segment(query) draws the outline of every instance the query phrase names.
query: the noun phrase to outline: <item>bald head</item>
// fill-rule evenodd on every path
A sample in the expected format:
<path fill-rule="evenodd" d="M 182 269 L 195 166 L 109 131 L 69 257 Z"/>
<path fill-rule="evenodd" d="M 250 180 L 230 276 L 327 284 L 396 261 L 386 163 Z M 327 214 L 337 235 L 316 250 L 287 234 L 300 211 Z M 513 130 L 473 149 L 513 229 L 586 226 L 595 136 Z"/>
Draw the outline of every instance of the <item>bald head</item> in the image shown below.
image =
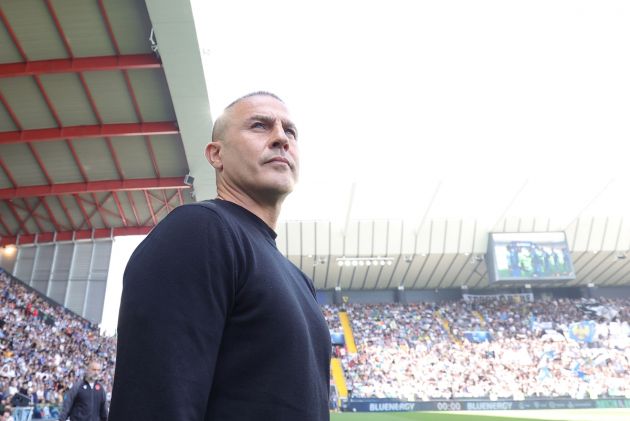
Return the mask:
<path fill-rule="evenodd" d="M 257 91 L 245 95 L 237 99 L 228 105 L 224 110 L 222 114 L 218 117 L 213 126 L 212 135 L 211 141 L 214 142 L 220 140 L 225 140 L 224 137 L 225 131 L 229 125 L 231 117 L 231 112 L 235 105 L 248 98 L 256 96 L 268 96 L 273 98 L 283 103 L 285 102 L 281 98 L 274 94 L 269 92 L 263 91 Z"/>
<path fill-rule="evenodd" d="M 85 379 L 91 382 L 97 379 L 102 369 L 102 368 L 101 364 L 97 361 L 96 360 L 92 360 L 88 365 L 85 372 Z"/>

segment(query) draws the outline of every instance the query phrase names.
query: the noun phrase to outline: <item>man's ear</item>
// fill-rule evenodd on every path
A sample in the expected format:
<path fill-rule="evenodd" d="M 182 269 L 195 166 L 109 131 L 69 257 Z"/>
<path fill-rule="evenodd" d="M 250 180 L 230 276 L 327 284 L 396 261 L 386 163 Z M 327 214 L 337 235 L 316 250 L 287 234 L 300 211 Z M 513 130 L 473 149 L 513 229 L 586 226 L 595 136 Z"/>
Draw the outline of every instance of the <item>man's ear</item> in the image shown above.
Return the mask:
<path fill-rule="evenodd" d="M 206 158 L 211 165 L 217 170 L 222 170 L 223 166 L 220 151 L 221 151 L 222 143 L 218 141 L 214 141 L 216 142 L 211 142 L 206 146 L 205 150 L 205 154 Z"/>

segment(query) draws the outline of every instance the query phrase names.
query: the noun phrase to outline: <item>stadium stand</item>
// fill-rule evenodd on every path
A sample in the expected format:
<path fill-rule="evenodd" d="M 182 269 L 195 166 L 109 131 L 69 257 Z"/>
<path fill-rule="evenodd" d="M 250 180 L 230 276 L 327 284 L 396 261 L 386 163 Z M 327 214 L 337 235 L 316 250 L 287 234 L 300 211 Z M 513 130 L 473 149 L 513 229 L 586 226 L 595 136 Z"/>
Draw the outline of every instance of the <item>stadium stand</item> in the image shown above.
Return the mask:
<path fill-rule="evenodd" d="M 7 408 L 16 406 L 15 397 L 26 396 L 34 407 L 33 419 L 57 418 L 58 410 L 63 401 L 63 394 L 82 374 L 82 369 L 90 358 L 96 357 L 103 364 L 102 383 L 106 386 L 106 390 L 111 390 L 115 360 L 115 338 L 100 335 L 98 328 L 82 318 L 60 306 L 56 305 L 5 272 L 0 271 L 0 350 L 2 358 L 0 366 L 0 415 Z"/>
<path fill-rule="evenodd" d="M 629 339 L 630 299 L 557 299 L 529 302 L 520 297 L 497 297 L 493 299 L 413 304 L 349 304 L 344 306 L 350 319 L 358 350 L 356 354 L 342 348 L 335 351 L 341 358 L 347 386 L 353 397 L 421 400 L 462 398 L 521 399 L 532 397 L 561 397 L 584 398 L 630 396 L 630 387 L 627 380 L 630 369 Z M 337 312 L 333 306 L 323 306 L 332 331 L 338 330 L 338 322 L 334 319 Z"/>
<path fill-rule="evenodd" d="M 460 398 L 519 399 L 549 397 L 593 398 L 630 396 L 627 378 L 630 371 L 630 299 L 593 298 L 573 299 L 566 298 L 533 300 L 528 294 L 468 295 L 461 300 L 440 303 L 323 305 L 322 310 L 332 332 L 352 336 L 356 346 L 356 353 L 349 346 L 335 346 L 334 353 L 336 371 L 334 389 L 340 397 L 391 398 L 410 400 L 456 399 Z M 27 396 L 35 407 L 33 418 L 55 418 L 65 390 L 79 377 L 86 360 L 95 356 L 104 364 L 103 384 L 111 391 L 115 358 L 115 337 L 101 336 L 96 326 L 53 302 L 5 272 L 0 271 L 0 414 L 7 408 L 15 407 L 20 397 Z M 346 317 L 351 326 L 351 333 L 344 322 Z"/>

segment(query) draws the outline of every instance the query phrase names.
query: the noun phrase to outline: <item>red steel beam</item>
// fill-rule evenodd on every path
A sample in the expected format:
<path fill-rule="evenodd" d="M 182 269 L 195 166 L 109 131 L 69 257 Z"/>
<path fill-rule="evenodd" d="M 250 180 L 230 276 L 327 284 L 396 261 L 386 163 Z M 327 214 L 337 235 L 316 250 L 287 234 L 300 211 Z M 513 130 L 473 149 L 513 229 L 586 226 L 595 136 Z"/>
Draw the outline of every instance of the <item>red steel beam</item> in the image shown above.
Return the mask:
<path fill-rule="evenodd" d="M 153 225 L 157 225 L 157 221 L 156 214 L 154 211 L 150 198 L 148 194 L 147 190 L 143 190 L 147 205 L 150 211 L 152 222 L 153 220 Z M 143 224 L 143 225 L 147 225 L 148 221 Z"/>
<path fill-rule="evenodd" d="M 0 159 L 0 166 L 13 186 L 17 186 L 17 183 L 12 174 L 4 162 L 1 156 Z"/>
<path fill-rule="evenodd" d="M 89 103 L 96 118 L 97 122 L 100 125 L 104 123 L 99 112 L 96 105 L 95 101 L 84 77 L 83 73 L 79 72 L 78 76 L 83 88 Z"/>
<path fill-rule="evenodd" d="M 88 228 L 92 229 L 92 225 L 89 217 L 83 204 L 82 200 L 78 194 L 73 194 L 73 196 L 75 200 L 79 206 L 81 212 L 84 218 L 83 222 L 79 225 L 79 228 L 82 228 L 84 224 L 87 224 Z"/>
<path fill-rule="evenodd" d="M 170 211 L 170 207 L 169 209 L 166 204 L 163 204 L 155 213 L 156 218 L 158 214 L 165 210 L 167 211 L 166 213 L 167 215 Z M 168 200 L 167 198 L 167 202 L 173 199 L 177 194 L 177 192 L 175 192 Z M 152 219 L 147 219 L 143 225 L 148 225 L 148 224 L 151 220 Z M 160 201 L 162 200 L 156 199 L 162 203 L 164 203 Z M 154 199 L 156 198 L 152 196 L 150 197 L 153 197 Z"/>
<path fill-rule="evenodd" d="M 104 225 L 109 225 L 106 220 L 103 216 L 103 213 L 108 214 L 114 217 L 119 217 L 116 213 L 109 210 L 102 206 L 112 197 L 113 192 L 111 192 L 100 202 L 96 198 L 94 194 L 91 195 L 94 201 L 92 202 L 86 199 L 81 198 L 83 202 L 92 205 L 94 208 L 91 214 L 87 217 L 91 220 L 94 215 L 98 212 L 101 215 Z"/>
<path fill-rule="evenodd" d="M 113 197 L 120 216 L 121 222 L 122 222 L 124 226 L 128 226 L 127 220 L 125 215 L 119 198 L 115 191 L 111 193 L 113 193 Z"/>
<path fill-rule="evenodd" d="M 120 55 L 120 47 L 113 31 L 113 28 L 106 9 L 102 0 L 98 0 L 99 9 L 106 27 L 110 41 L 115 51 L 116 55 Z M 123 74 L 125 81 L 137 118 L 140 123 L 143 123 L 143 117 L 132 85 L 128 73 L 127 69 L 122 69 Z M 150 137 L 146 134 L 145 137 L 145 141 L 149 155 L 150 156 L 154 171 L 156 177 L 160 178 L 160 173 L 155 154 Z"/>
<path fill-rule="evenodd" d="M 3 11 L 0 7 L 0 19 L 4 24 L 15 46 L 23 60 L 25 61 L 27 60 L 27 56 L 18 39 Z"/>
<path fill-rule="evenodd" d="M 107 227 L 111 226 L 108 221 L 105 215 L 104 210 L 102 206 L 112 195 L 112 193 L 111 193 L 104 199 L 102 203 L 99 203 L 99 202 L 95 194 L 96 193 L 91 193 L 91 197 L 93 198 L 96 211 L 98 212 L 102 220 L 104 227 Z"/>
<path fill-rule="evenodd" d="M 144 191 L 148 194 L 149 198 L 159 203 L 159 208 L 155 211 L 155 215 L 159 220 L 159 217 L 160 213 L 166 209 L 166 198 L 164 195 L 164 200 L 156 196 L 153 192 L 148 191 Z M 147 225 L 149 221 L 148 220 L 142 225 Z"/>
<path fill-rule="evenodd" d="M 84 181 L 87 182 L 88 180 L 87 174 L 84 167 L 81 162 L 75 149 L 70 139 L 65 139 L 65 141 L 70 151 L 77 166 Z"/>
<path fill-rule="evenodd" d="M 155 135 L 167 135 L 180 133 L 176 122 L 148 122 L 146 123 L 126 123 L 95 125 L 75 126 L 2 132 L 0 132 L 0 144 L 10 144 L 32 142 L 53 141 L 67 139 L 82 139 L 108 137 L 140 136 Z"/>
<path fill-rule="evenodd" d="M 156 156 L 152 145 L 151 139 L 149 136 L 145 136 L 145 141 L 149 155 L 150 156 L 155 175 L 155 176 L 159 178 L 160 176 L 160 172 L 158 167 L 157 162 Z"/>
<path fill-rule="evenodd" d="M 123 69 L 123 73 L 125 81 L 130 97 L 137 118 L 140 123 L 143 123 L 144 121 L 137 98 L 127 71 Z M 160 177 L 160 173 L 151 139 L 149 135 L 144 135 L 145 142 L 152 164 L 154 171 L 155 176 L 159 178 Z"/>
<path fill-rule="evenodd" d="M 31 207 L 25 197 L 22 200 L 26 209 L 28 213 L 28 217 L 24 220 L 25 224 L 29 219 L 33 219 L 33 220 L 37 227 L 40 233 L 41 232 L 46 231 L 40 223 L 39 220 L 36 216 L 39 216 L 40 218 L 44 218 L 39 215 L 36 215 L 35 211 L 36 211 L 39 204 L 33 208 L 31 208 Z"/>
<path fill-rule="evenodd" d="M 167 213 L 170 213 L 171 211 L 170 201 L 176 194 L 171 197 L 171 199 L 167 199 L 166 194 L 164 190 L 161 191 L 164 201 L 165 205 L 167 209 Z"/>
<path fill-rule="evenodd" d="M 30 231 L 26 228 L 24 220 L 20 217 L 15 208 L 14 202 L 10 201 L 6 201 L 7 204 L 11 212 L 18 223 L 19 224 L 19 228 L 26 234 L 30 234 Z"/>
<path fill-rule="evenodd" d="M 62 197 L 60 196 L 56 196 L 57 200 L 58 200 L 67 220 L 70 224 L 70 226 L 74 231 L 75 229 L 75 223 L 70 214 L 67 207 L 64 202 Z"/>
<path fill-rule="evenodd" d="M 167 210 L 167 214 L 171 212 L 172 210 L 172 209 L 169 203 L 177 196 L 177 191 L 173 193 L 169 199 L 168 197 L 166 204 Z M 166 198 L 166 195 L 165 196 Z"/>
<path fill-rule="evenodd" d="M 0 93 L 0 101 L 6 110 L 14 124 L 17 129 L 21 131 L 22 127 L 17 116 L 12 109 L 4 97 L 1 91 Z"/>
<path fill-rule="evenodd" d="M 51 2 L 51 0 L 45 0 L 46 5 L 53 20 L 55 26 L 63 42 L 66 52 L 69 57 L 73 58 L 73 53 L 67 37 L 64 31 Z"/>
<path fill-rule="evenodd" d="M 50 186 L 54 184 L 50 175 L 45 166 L 41 157 L 39 153 L 32 144 L 28 143 L 28 147 L 31 153 L 34 157 L 47 182 Z"/>
<path fill-rule="evenodd" d="M 25 219 L 25 223 L 32 217 L 33 219 L 37 218 L 37 219 L 45 221 L 50 222 L 49 218 L 40 214 L 39 213 L 35 211 L 31 212 L 30 208 L 26 206 L 20 206 L 16 201 L 12 201 L 15 208 L 23 211 L 29 213 L 29 216 Z M 42 231 L 44 230 L 39 230 Z"/>
<path fill-rule="evenodd" d="M 109 228 L 90 230 L 51 232 L 45 232 L 34 235 L 30 234 L 26 235 L 22 235 L 4 236 L 0 237 L 0 246 L 17 244 L 22 245 L 28 244 L 83 240 L 109 238 L 117 236 L 134 235 L 147 235 L 153 227 L 149 226 L 141 227 L 129 227 Z"/>
<path fill-rule="evenodd" d="M 57 111 L 43 86 L 42 82 L 38 76 L 34 76 L 35 81 L 42 96 L 50 112 L 58 127 L 62 127 L 62 123 L 59 116 Z M 27 143 L 29 149 L 31 153 L 35 158 L 35 159 L 46 179 L 49 184 L 54 184 L 39 154 L 32 143 Z"/>
<path fill-rule="evenodd" d="M 39 199 L 41 203 L 44 207 L 49 216 L 50 220 L 54 226 L 55 227 L 55 231 L 61 231 L 61 227 L 56 218 L 53 212 L 48 204 L 45 199 L 47 199 L 44 197 L 39 197 Z"/>
<path fill-rule="evenodd" d="M 106 9 L 102 0 L 98 0 L 98 4 L 100 12 L 107 30 L 108 36 L 116 54 L 116 55 L 120 55 L 120 48 L 114 33 L 113 28 Z M 123 75 L 137 119 L 141 124 L 144 120 L 136 96 L 127 71 L 129 69 L 122 69 Z M 159 178 L 160 174 L 152 145 L 149 137 L 145 135 L 145 142 L 153 165 L 155 176 Z"/>
<path fill-rule="evenodd" d="M 139 122 L 143 122 L 143 118 L 138 101 L 136 96 L 127 71 L 123 69 L 123 74 L 130 98 L 137 118 Z"/>
<path fill-rule="evenodd" d="M 102 126 L 103 121 L 94 99 L 87 83 L 83 74 L 84 73 L 79 73 L 78 75 L 89 103 L 91 107 L 98 124 Z M 124 179 L 124 174 L 120 162 L 112 144 L 111 138 L 107 137 L 105 139 L 109 151 L 120 179 Z"/>
<path fill-rule="evenodd" d="M 24 62 L 28 60 L 26 54 L 13 29 L 1 8 L 0 9 L 0 17 L 7 31 Z M 22 130 L 22 126 L 17 116 L 0 91 L 0 101 L 6 109 L 16 128 L 21 132 Z M 31 151 L 35 157 L 42 171 L 50 184 L 50 178 L 48 173 L 43 165 L 39 156 L 33 149 L 31 145 L 29 144 Z M 6 173 L 13 186 L 17 186 L 17 183 L 9 171 L 0 158 L 0 165 L 5 173 Z M 41 85 L 41 81 L 36 77 L 36 81 L 41 92 L 48 104 L 49 100 Z M 59 125 L 59 120 L 56 114 L 53 114 L 58 125 Z"/>
<path fill-rule="evenodd" d="M 7 225 L 4 221 L 1 214 L 0 215 L 0 225 L 2 225 L 3 229 L 4 229 L 6 234 L 4 235 L 11 235 L 11 233 L 8 226 Z"/>
<path fill-rule="evenodd" d="M 127 71 L 123 69 L 123 73 L 126 84 L 132 103 L 136 116 L 139 122 L 143 123 L 144 121 L 137 98 L 132 85 Z M 155 176 L 159 178 L 160 177 L 160 173 L 151 139 L 149 135 L 144 135 L 145 142 L 152 164 L 154 171 Z"/>
<path fill-rule="evenodd" d="M 94 99 L 87 83 L 83 74 L 84 73 L 78 73 L 80 80 L 89 103 L 91 107 L 98 124 L 102 126 L 103 121 Z M 120 162 L 112 144 L 111 138 L 105 136 L 105 140 L 109 151 L 120 179 L 124 179 L 124 174 Z M 82 164 L 77 161 L 78 168 L 83 168 Z M 86 174 L 83 174 L 84 178 L 84 181 L 88 181 Z M 78 157 L 75 158 L 78 160 Z"/>
<path fill-rule="evenodd" d="M 156 218 L 157 218 L 159 222 L 160 217 L 161 218 L 160 214 L 166 210 L 166 209 L 165 205 L 162 204 L 155 212 Z M 165 212 L 164 216 L 166 216 L 167 213 Z M 161 201 L 160 202 L 161 204 Z"/>
<path fill-rule="evenodd" d="M 91 107 L 98 124 L 102 126 L 103 121 L 94 99 L 87 83 L 83 74 L 84 73 L 79 73 L 78 75 L 89 103 Z M 120 179 L 124 179 L 124 173 L 121 166 L 118 156 L 115 151 L 110 137 L 104 137 L 109 151 Z M 81 167 L 83 166 L 80 163 L 76 163 Z M 87 181 L 87 177 L 86 179 L 84 175 L 84 181 Z"/>
<path fill-rule="evenodd" d="M 3 11 L 0 8 L 0 18 L 3 22 L 10 36 L 20 55 L 25 62 L 27 61 L 27 56 Z M 22 127 L 17 116 L 12 109 L 2 94 L 0 92 L 0 100 L 12 119 L 15 126 L 22 132 Z M 44 174 L 49 184 L 52 184 L 50 176 L 43 164 L 40 156 L 30 143 L 29 147 L 37 162 Z M 17 183 L 8 169 L 0 158 L 0 165 L 14 187 Z M 50 101 L 44 90 L 38 77 L 35 77 L 36 82 L 49 107 L 51 107 Z M 21 222 L 12 204 L 9 201 L 9 207 L 20 223 L 21 228 L 25 231 L 28 232 L 25 227 L 25 223 Z M 58 125 L 60 125 L 59 119 L 53 108 L 50 109 Z M 40 230 L 41 230 L 41 226 L 36 218 L 33 219 Z M 28 205 L 25 200 L 25 204 L 28 209 Z"/>
<path fill-rule="evenodd" d="M 117 55 L 120 55 L 120 49 L 117 41 L 114 35 L 112 26 L 103 2 L 103 0 L 98 0 L 99 9 L 107 30 L 109 38 L 115 51 Z"/>
<path fill-rule="evenodd" d="M 25 76 L 38 76 L 50 74 L 65 73 L 79 73 L 87 71 L 141 70 L 146 69 L 157 69 L 162 67 L 161 62 L 152 54 L 135 54 L 133 55 L 99 56 L 91 57 L 18 62 L 0 64 L 0 78 L 18 77 Z"/>
<path fill-rule="evenodd" d="M 120 179 L 124 179 L 124 173 L 117 154 L 114 148 L 111 139 L 112 138 L 106 137 L 105 140 L 109 151 L 117 171 L 118 176 Z"/>
<path fill-rule="evenodd" d="M 46 91 L 44 88 L 39 76 L 34 76 L 35 81 L 42 96 L 52 116 L 56 123 L 59 128 L 63 126 L 60 118 L 58 113 Z"/>
<path fill-rule="evenodd" d="M 84 92 L 91 107 L 94 115 L 98 124 L 102 126 L 103 121 L 101 116 L 83 73 L 79 72 L 78 76 L 83 88 Z M 66 141 L 71 149 L 75 160 L 76 164 L 80 171 L 84 181 L 89 181 L 88 177 L 85 171 L 85 167 L 83 165 L 80 161 L 78 156 L 70 140 L 66 138 Z M 111 153 L 111 141 L 109 137 L 105 137 L 106 141 Z M 119 164 L 116 157 L 112 155 L 117 169 L 119 168 Z M 120 170 L 119 173 L 119 177 L 122 178 L 120 175 Z"/>
<path fill-rule="evenodd" d="M 157 190 L 177 188 L 191 188 L 183 182 L 183 177 L 169 177 L 171 178 L 149 179 L 137 179 L 115 180 L 98 181 L 81 183 L 68 183 L 48 185 L 17 187 L 4 189 L 0 189 L 0 200 L 27 197 L 52 196 L 103 192 L 120 191 L 149 190 Z"/>
<path fill-rule="evenodd" d="M 160 203 L 160 206 L 163 207 L 164 205 L 164 201 L 160 198 L 155 195 L 153 191 L 148 191 L 148 195 L 154 200 Z"/>
<path fill-rule="evenodd" d="M 42 82 L 38 76 L 34 76 L 35 81 L 42 96 L 50 112 L 58 127 L 62 127 L 62 123 L 59 116 L 57 111 L 43 86 Z M 53 182 L 42 160 L 40 155 L 34 147 L 32 143 L 27 143 L 29 149 L 36 161 L 44 175 L 48 183 L 52 185 Z"/>
<path fill-rule="evenodd" d="M 130 191 L 127 191 L 126 193 L 129 201 L 131 205 L 134 216 L 136 221 L 136 225 L 139 226 L 141 225 L 140 222 L 137 209 L 134 201 Z"/>

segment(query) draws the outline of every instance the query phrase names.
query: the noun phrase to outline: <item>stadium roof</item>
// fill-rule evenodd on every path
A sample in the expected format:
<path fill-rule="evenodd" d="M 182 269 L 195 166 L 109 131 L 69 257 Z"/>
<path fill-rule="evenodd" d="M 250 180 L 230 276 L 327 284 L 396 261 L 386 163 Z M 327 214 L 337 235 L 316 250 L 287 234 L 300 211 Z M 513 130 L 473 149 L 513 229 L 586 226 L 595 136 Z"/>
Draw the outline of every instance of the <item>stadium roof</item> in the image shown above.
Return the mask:
<path fill-rule="evenodd" d="M 3 2 L 0 12 L 0 217 L 0 244 L 28 244 L 146 233 L 174 207 L 195 200 L 183 176 L 193 175 L 196 198 L 213 197 L 214 175 L 201 152 L 209 137 L 211 124 L 204 70 L 190 5 L 165 0 L 55 1 L 26 0 L 18 2 Z M 512 164 L 490 169 L 496 174 L 491 184 L 481 184 L 470 178 L 431 181 L 417 172 L 440 156 L 469 167 L 472 174 L 478 165 L 474 144 L 452 153 L 436 143 L 434 152 L 407 158 L 396 175 L 384 175 L 378 180 L 344 184 L 330 178 L 326 197 L 299 189 L 287 202 L 284 217 L 289 220 L 278 226 L 278 248 L 314 279 L 317 288 L 385 289 L 400 286 L 411 288 L 488 287 L 485 255 L 488 231 L 566 231 L 578 277 L 568 285 L 627 285 L 630 281 L 630 259 L 624 258 L 630 249 L 630 210 L 624 180 L 568 179 L 566 174 L 553 173 L 553 179 L 523 180 L 504 170 Z M 388 258 L 392 265 L 338 266 L 339 257 Z M 323 200 L 332 205 L 323 210 L 313 205 Z M 307 204 L 298 212 L 296 203 Z M 322 142 L 325 151 L 334 148 Z M 554 161 L 546 160 L 547 169 Z"/>
<path fill-rule="evenodd" d="M 183 123 L 176 117 L 191 104 L 176 104 L 188 85 L 195 85 L 194 70 L 186 72 L 186 78 L 173 76 L 169 84 L 165 72 L 164 55 L 180 62 L 169 69 L 175 74 L 188 56 L 199 57 L 194 30 L 188 21 L 180 23 L 189 30 L 169 38 L 170 44 L 159 45 L 152 28 L 163 21 L 159 12 L 152 24 L 144 1 L 51 1 L 26 0 L 18 2 L 3 2 L 0 14 L 0 166 L 0 244 L 26 244 L 146 233 L 174 207 L 192 201 L 190 183 L 184 181 L 196 159 L 187 159 L 186 150 L 208 140 L 210 125 L 206 91 L 196 87 L 191 99 L 202 98 L 201 107 L 206 113 L 205 121 L 191 121 L 191 115 Z M 186 129 L 189 133 L 184 142 L 182 134 Z"/>

